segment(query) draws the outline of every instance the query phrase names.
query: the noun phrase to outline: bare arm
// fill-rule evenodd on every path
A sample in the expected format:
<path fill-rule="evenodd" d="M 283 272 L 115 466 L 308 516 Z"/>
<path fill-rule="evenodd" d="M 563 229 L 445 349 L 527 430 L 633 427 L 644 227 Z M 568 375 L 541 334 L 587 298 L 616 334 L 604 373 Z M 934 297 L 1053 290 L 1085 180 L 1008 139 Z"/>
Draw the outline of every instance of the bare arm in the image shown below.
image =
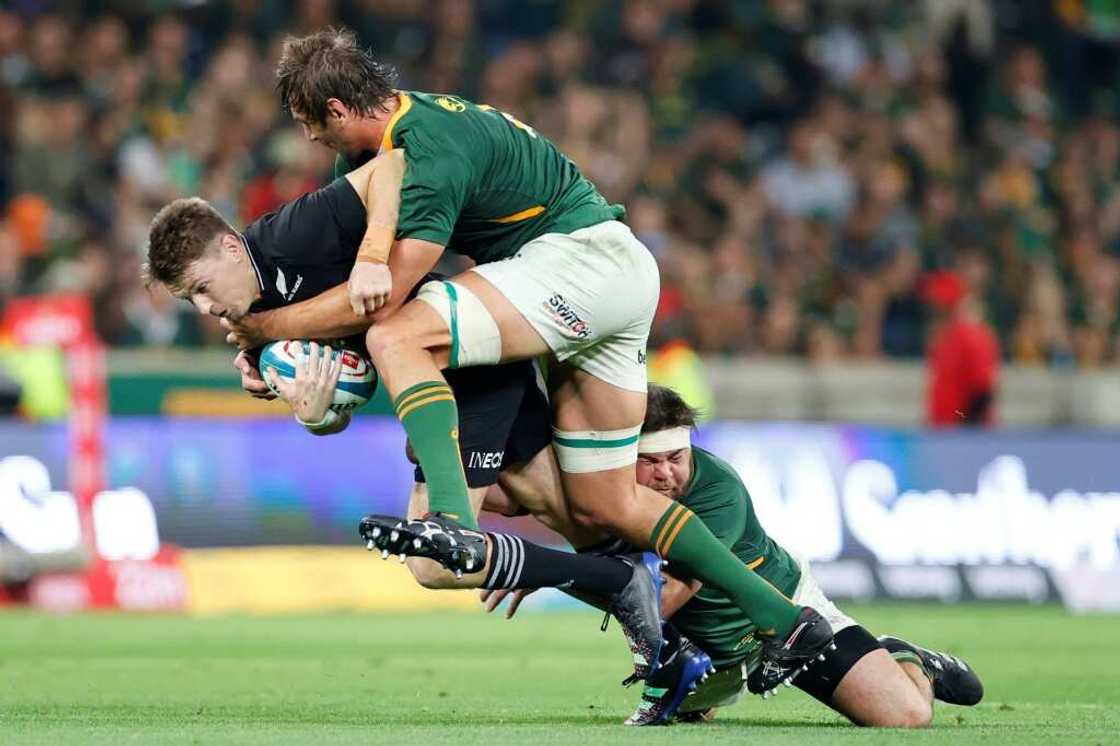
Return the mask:
<path fill-rule="evenodd" d="M 343 337 L 362 332 L 369 326 L 369 319 L 354 314 L 350 306 L 346 284 L 342 283 L 308 300 L 255 314 L 262 330 L 268 341 L 282 339 L 329 339 Z"/>
<path fill-rule="evenodd" d="M 411 291 L 435 266 L 444 252 L 444 246 L 428 241 L 409 238 L 405 238 L 395 242 L 389 262 L 389 266 L 396 281 L 388 301 L 373 316 L 373 322 L 380 321 L 394 313 L 404 304 Z"/>
<path fill-rule="evenodd" d="M 395 239 L 405 165 L 403 151 L 395 150 L 377 157 L 366 165 L 350 173 L 346 177 L 362 200 L 367 212 L 367 226 L 348 283 L 349 302 L 355 315 L 371 315 L 389 301 L 393 287 L 393 275 L 389 263 Z"/>
<path fill-rule="evenodd" d="M 435 265 L 443 251 L 443 246 L 426 241 L 404 239 L 396 243 L 388 264 L 397 280 L 387 301 L 372 318 L 354 313 L 349 299 L 347 283 L 340 284 L 308 300 L 271 310 L 249 315 L 235 323 L 223 318 L 221 324 L 230 332 L 229 340 L 243 349 L 250 349 L 274 340 L 291 339 L 332 339 L 362 332 L 374 321 L 384 318 L 402 306 L 410 291 Z"/>
<path fill-rule="evenodd" d="M 405 165 L 404 150 L 397 149 L 376 157 L 361 167 L 350 172 L 345 176 L 361 200 L 367 212 L 367 229 L 357 256 L 358 261 L 388 262 L 395 239 Z"/>

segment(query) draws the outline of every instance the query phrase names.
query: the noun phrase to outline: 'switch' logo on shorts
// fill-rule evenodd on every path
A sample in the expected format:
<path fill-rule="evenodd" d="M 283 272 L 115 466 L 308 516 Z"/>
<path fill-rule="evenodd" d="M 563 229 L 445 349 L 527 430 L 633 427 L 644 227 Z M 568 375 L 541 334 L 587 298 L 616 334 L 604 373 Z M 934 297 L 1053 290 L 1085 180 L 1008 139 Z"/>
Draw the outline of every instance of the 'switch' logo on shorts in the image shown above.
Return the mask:
<path fill-rule="evenodd" d="M 579 339 L 586 339 L 592 335 L 591 327 L 577 314 L 559 293 L 554 293 L 543 305 L 557 321 L 567 328 Z"/>

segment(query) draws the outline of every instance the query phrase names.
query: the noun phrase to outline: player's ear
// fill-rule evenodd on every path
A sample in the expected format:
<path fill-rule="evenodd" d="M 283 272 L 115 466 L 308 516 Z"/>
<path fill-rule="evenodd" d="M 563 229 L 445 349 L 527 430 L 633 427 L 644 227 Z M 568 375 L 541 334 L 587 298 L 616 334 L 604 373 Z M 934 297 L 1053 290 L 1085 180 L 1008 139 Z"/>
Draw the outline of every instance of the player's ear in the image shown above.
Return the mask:
<path fill-rule="evenodd" d="M 326 117 L 328 120 L 332 119 L 341 121 L 347 118 L 351 115 L 350 109 L 340 100 L 336 98 L 329 98 L 326 103 Z"/>
<path fill-rule="evenodd" d="M 244 252 L 244 248 L 239 237 L 232 233 L 225 233 L 220 240 L 219 247 L 222 253 L 233 259 L 236 263 L 240 261 Z"/>

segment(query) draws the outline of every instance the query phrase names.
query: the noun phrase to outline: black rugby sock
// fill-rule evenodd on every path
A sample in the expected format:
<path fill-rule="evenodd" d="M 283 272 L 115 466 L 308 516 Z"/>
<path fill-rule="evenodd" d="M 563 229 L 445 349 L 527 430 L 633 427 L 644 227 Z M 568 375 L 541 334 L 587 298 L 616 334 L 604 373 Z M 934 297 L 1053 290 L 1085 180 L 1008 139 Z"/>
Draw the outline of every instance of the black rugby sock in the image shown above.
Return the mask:
<path fill-rule="evenodd" d="M 482 587 L 489 589 L 531 589 L 553 587 L 609 598 L 622 590 L 632 577 L 633 567 L 620 559 L 578 554 L 544 548 L 512 535 L 489 533 L 492 549 L 490 569 Z"/>

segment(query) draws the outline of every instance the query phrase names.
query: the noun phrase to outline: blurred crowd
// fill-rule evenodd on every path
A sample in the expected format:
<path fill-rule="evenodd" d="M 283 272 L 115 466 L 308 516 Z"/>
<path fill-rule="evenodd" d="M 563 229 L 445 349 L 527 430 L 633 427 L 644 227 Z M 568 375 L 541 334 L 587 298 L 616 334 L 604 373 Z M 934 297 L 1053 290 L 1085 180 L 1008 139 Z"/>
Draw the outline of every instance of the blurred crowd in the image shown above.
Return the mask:
<path fill-rule="evenodd" d="M 181 195 L 201 194 L 243 224 L 329 179 L 332 154 L 302 139 L 272 92 L 272 71 L 283 36 L 345 24 L 399 71 L 400 87 L 452 93 L 506 109 L 552 138 L 612 200 L 627 204 L 630 224 L 660 259 L 664 283 L 655 341 L 685 340 L 702 353 L 802 355 L 814 360 L 921 356 L 932 317 L 926 277 L 954 273 L 996 333 L 1004 358 L 1026 364 L 1091 367 L 1118 362 L 1120 343 L 1120 4 L 1105 0 L 405 0 L 60 1 L 14 0 L 0 14 L 0 306 L 13 295 L 66 290 L 92 297 L 100 333 L 112 345 L 219 344 L 220 333 L 162 292 L 145 290 L 138 277 L 148 221 L 161 203 Z"/>

